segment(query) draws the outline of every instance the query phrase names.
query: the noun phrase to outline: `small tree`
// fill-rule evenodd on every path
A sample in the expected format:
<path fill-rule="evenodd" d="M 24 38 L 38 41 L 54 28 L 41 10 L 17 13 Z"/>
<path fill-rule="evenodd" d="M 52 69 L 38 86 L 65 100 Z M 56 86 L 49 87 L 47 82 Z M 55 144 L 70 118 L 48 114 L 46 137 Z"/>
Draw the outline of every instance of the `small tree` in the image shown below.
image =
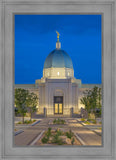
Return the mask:
<path fill-rule="evenodd" d="M 100 114 L 101 112 L 101 88 L 99 88 L 95 86 L 94 88 L 90 90 L 86 90 L 84 93 L 83 91 L 84 95 L 81 99 L 80 98 L 81 104 L 85 105 L 85 109 L 86 109 L 88 113 L 93 112 L 95 116 L 95 120 L 96 118 L 96 117 L 98 113 L 97 114 L 97 109 L 99 109 L 100 110 Z"/>
<path fill-rule="evenodd" d="M 84 105 L 86 110 L 87 110 L 88 113 L 90 110 L 89 100 L 87 96 L 84 96 L 86 97 L 82 97 L 80 100 L 80 103 Z"/>
<path fill-rule="evenodd" d="M 30 115 L 30 121 L 32 117 L 32 113 L 36 112 L 37 110 L 36 105 L 37 107 L 38 102 L 38 98 L 36 94 L 32 93 L 29 93 L 28 97 L 27 98 L 26 104 L 28 108 Z"/>
<path fill-rule="evenodd" d="M 88 116 L 91 111 L 91 90 L 85 90 L 87 91 L 83 92 L 84 96 L 80 99 L 80 103 L 84 105 L 85 106 L 85 110 L 88 112 Z"/>
<path fill-rule="evenodd" d="M 101 116 L 101 110 L 102 106 L 101 101 L 101 88 L 98 88 L 98 116 Z"/>
<path fill-rule="evenodd" d="M 16 87 L 15 92 L 15 105 L 18 109 L 18 111 L 22 117 L 22 123 L 24 123 L 24 118 L 27 112 L 26 103 L 27 97 L 29 93 L 28 90 L 23 89 L 19 88 L 17 89 Z"/>
<path fill-rule="evenodd" d="M 91 110 L 94 114 L 95 116 L 95 121 L 96 119 L 96 111 L 98 99 L 98 87 L 95 86 L 92 91 L 91 94 L 91 103 L 92 101 L 91 105 L 92 103 Z"/>

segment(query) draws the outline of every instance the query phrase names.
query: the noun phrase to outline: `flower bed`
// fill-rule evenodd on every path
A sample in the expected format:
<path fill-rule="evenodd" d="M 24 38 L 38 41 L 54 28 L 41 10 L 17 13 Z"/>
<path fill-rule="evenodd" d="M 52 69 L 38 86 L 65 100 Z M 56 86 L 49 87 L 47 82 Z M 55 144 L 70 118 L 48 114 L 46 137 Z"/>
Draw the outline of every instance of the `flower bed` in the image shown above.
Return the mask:
<path fill-rule="evenodd" d="M 25 119 L 24 124 L 31 124 L 35 122 L 37 120 L 26 120 Z M 23 124 L 20 120 L 17 124 Z"/>
<path fill-rule="evenodd" d="M 96 124 L 94 125 L 98 124 L 102 124 L 101 120 L 100 122 L 96 122 L 98 121 L 94 119 L 87 119 L 81 118 L 81 122 L 88 125 Z"/>
<path fill-rule="evenodd" d="M 63 132 L 63 131 L 59 129 L 55 130 L 53 130 L 50 128 L 48 128 L 48 129 L 38 141 L 35 145 L 81 145 L 79 141 L 77 139 L 74 134 L 71 130 L 67 132 Z"/>
<path fill-rule="evenodd" d="M 61 119 L 57 118 L 59 119 L 54 119 L 53 122 L 53 124 L 66 124 L 66 121 L 62 119 Z"/>

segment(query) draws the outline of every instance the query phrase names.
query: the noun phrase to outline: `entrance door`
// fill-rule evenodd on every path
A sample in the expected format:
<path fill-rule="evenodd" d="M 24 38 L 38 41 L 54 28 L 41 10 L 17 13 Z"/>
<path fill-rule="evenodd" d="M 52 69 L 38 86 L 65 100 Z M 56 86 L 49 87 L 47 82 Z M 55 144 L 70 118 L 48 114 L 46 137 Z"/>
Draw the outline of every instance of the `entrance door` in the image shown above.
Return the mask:
<path fill-rule="evenodd" d="M 63 96 L 54 96 L 54 114 L 63 114 Z"/>

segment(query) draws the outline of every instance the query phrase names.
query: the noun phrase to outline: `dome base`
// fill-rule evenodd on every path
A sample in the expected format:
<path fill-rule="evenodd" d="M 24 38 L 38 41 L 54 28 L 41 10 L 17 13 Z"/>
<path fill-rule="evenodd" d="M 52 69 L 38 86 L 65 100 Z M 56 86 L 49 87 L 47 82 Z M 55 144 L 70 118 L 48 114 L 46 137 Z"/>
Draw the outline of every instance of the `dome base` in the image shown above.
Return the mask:
<path fill-rule="evenodd" d="M 43 78 L 58 79 L 64 79 L 73 78 L 74 77 L 74 73 L 73 69 L 69 68 L 49 68 L 45 69 L 44 67 L 43 74 Z"/>

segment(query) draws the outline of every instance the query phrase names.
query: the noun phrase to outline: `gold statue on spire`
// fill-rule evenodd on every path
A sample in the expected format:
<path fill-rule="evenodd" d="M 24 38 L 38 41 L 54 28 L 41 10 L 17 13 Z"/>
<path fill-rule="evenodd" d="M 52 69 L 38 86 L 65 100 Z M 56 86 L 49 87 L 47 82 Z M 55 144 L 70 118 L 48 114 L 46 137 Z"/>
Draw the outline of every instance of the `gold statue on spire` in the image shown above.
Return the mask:
<path fill-rule="evenodd" d="M 57 40 L 59 43 L 59 37 L 60 35 L 58 31 L 56 31 L 57 35 Z"/>

